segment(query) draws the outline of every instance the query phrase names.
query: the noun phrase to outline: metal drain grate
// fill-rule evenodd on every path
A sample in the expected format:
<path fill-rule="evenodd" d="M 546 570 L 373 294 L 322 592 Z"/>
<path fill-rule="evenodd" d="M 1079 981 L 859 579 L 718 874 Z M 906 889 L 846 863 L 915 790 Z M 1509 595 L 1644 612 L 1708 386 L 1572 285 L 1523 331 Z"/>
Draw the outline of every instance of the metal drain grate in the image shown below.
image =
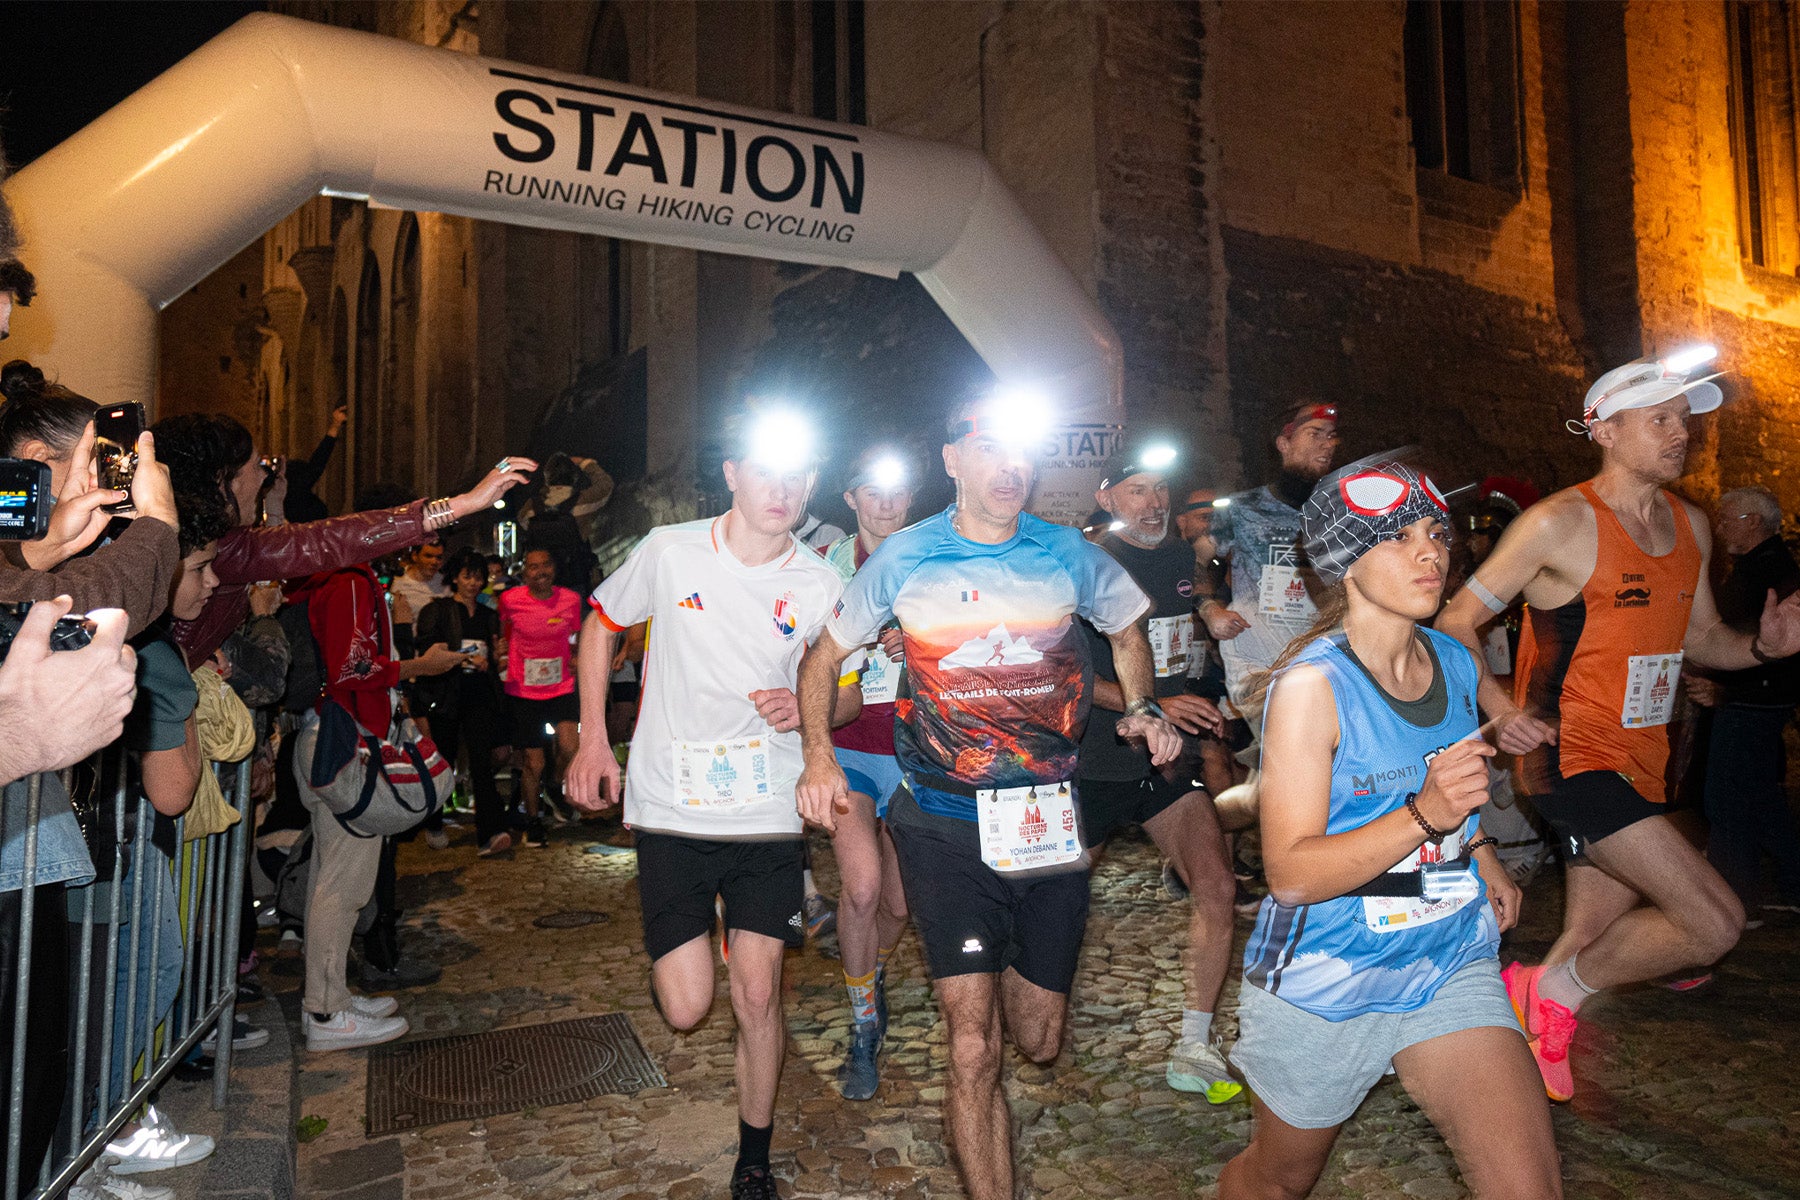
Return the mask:
<path fill-rule="evenodd" d="M 525 1107 L 562 1105 L 609 1093 L 627 1094 L 667 1083 L 624 1014 L 612 1014 L 376 1048 L 369 1058 L 367 1105 L 369 1137 L 515 1111 Z"/>
<path fill-rule="evenodd" d="M 544 915 L 532 921 L 535 927 L 543 929 L 568 929 L 610 922 L 610 917 L 608 913 L 591 910 L 567 910 Z"/>

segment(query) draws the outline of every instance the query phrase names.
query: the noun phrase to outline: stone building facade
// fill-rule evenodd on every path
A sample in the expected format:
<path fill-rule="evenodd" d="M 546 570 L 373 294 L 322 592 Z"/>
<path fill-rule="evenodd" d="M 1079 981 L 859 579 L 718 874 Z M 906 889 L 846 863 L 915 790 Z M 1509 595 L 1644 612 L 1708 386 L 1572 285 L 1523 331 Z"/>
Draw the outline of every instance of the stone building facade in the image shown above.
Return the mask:
<path fill-rule="evenodd" d="M 1758 481 L 1799 507 L 1800 185 L 1796 153 L 1796 27 L 1792 4 L 1699 0 L 1132 3 L 869 0 L 513 2 L 290 0 L 280 11 L 474 53 L 981 148 L 1123 337 L 1129 422 L 1183 434 L 1203 475 L 1228 488 L 1255 481 L 1267 469 L 1269 413 L 1306 396 L 1340 403 L 1348 455 L 1418 443 L 1451 483 L 1510 473 L 1552 489 L 1582 478 L 1594 456 L 1565 426 L 1598 369 L 1700 339 L 1719 344 L 1729 400 L 1721 416 L 1703 421 L 1686 488 L 1697 498 Z M 335 504 L 373 476 L 440 493 L 507 451 L 562 446 L 601 458 L 659 517 L 695 511 L 714 485 L 705 447 L 714 416 L 750 389 L 789 391 L 818 404 L 848 450 L 874 432 L 914 438 L 925 453 L 945 398 L 984 368 L 915 282 L 316 199 L 165 313 L 164 409 L 225 408 L 245 416 L 274 450 L 305 454 L 336 403 L 352 409 L 350 441 L 328 486 Z"/>

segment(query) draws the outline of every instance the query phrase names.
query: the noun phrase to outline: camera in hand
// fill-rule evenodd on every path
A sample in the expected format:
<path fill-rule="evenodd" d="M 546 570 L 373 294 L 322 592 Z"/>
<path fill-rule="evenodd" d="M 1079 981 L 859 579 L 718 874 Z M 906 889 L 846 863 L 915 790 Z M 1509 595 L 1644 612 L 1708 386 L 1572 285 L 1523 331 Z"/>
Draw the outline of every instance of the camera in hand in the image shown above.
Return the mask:
<path fill-rule="evenodd" d="M 89 645 L 92 639 L 93 625 L 85 616 L 70 614 L 58 619 L 52 629 L 49 640 L 52 651 L 77 650 Z M 0 661 L 5 658 L 32 605 L 29 601 L 13 603 L 0 603 Z"/>
<path fill-rule="evenodd" d="M 47 464 L 35 460 L 6 458 L 0 460 L 0 540 L 38 540 L 47 534 L 53 501 L 51 470 Z"/>
<path fill-rule="evenodd" d="M 145 427 L 143 406 L 136 401 L 99 408 L 94 417 L 95 440 L 94 454 L 97 465 L 99 487 L 128 492 L 133 482 L 138 461 L 136 444 Z M 115 513 L 130 512 L 134 506 L 127 500 L 119 503 L 103 506 L 105 511 Z"/>

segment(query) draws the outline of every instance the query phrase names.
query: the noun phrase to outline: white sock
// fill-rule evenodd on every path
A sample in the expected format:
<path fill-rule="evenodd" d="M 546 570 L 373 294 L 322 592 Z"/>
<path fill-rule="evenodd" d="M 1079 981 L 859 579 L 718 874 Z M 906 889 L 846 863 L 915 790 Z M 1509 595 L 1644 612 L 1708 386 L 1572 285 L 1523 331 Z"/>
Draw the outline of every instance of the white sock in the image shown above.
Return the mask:
<path fill-rule="evenodd" d="M 1206 1045 L 1210 1040 L 1210 1031 L 1214 1013 L 1183 1008 L 1180 1039 L 1185 1042 L 1195 1042 Z"/>
<path fill-rule="evenodd" d="M 812 870 L 808 868 L 803 870 L 803 879 L 804 895 L 810 897 L 819 894 L 814 878 Z"/>
<path fill-rule="evenodd" d="M 1572 1013 L 1577 1012 L 1584 1001 L 1598 990 L 1585 984 L 1576 972 L 1576 956 L 1571 956 L 1568 960 L 1544 970 L 1537 981 L 1537 991 L 1540 997 L 1564 1006 Z"/>

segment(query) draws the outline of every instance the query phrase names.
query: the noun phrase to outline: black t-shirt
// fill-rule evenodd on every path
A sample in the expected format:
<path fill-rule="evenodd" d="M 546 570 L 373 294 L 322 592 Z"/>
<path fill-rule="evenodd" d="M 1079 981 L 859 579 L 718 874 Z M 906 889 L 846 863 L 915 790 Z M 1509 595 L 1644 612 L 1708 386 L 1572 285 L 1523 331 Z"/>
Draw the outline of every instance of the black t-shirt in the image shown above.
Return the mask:
<path fill-rule="evenodd" d="M 498 694 L 497 664 L 492 651 L 494 641 L 499 635 L 499 621 L 494 611 L 478 603 L 472 614 L 455 598 L 446 597 L 430 602 L 418 615 L 415 625 L 415 642 L 419 653 L 440 642 L 453 650 L 461 650 L 463 642 L 478 641 L 489 649 L 489 659 L 487 671 L 475 671 L 459 667 L 440 675 L 415 679 L 415 694 L 421 702 L 426 717 L 438 714 L 456 717 L 466 709 L 484 707 L 496 699 Z"/>
<path fill-rule="evenodd" d="M 1155 695 L 1160 698 L 1180 694 L 1186 691 L 1187 654 L 1193 645 L 1195 626 L 1193 594 L 1197 560 L 1191 544 L 1172 534 L 1156 547 L 1147 549 L 1110 534 L 1098 544 L 1113 556 L 1149 597 Z M 1147 750 L 1118 738 L 1114 728 L 1119 714 L 1094 705 L 1080 746 L 1078 775 L 1082 778 L 1115 781 L 1142 779 L 1152 768 Z M 1083 621 L 1096 677 L 1113 683 L 1117 680 L 1110 642 L 1094 628 Z"/>

